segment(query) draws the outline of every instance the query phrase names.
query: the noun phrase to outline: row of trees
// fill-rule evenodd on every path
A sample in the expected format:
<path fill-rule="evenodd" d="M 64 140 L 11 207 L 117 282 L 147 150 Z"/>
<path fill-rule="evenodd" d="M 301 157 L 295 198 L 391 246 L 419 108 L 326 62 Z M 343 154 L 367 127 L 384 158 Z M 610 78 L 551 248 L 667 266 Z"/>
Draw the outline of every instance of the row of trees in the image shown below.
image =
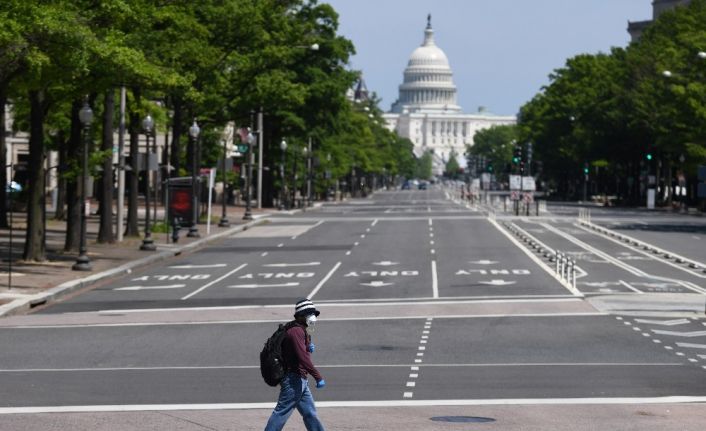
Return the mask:
<path fill-rule="evenodd" d="M 541 177 L 564 197 L 577 197 L 587 170 L 595 192 L 618 195 L 624 202 L 637 203 L 644 192 L 650 176 L 656 176 L 663 190 L 669 191 L 672 181 L 680 171 L 695 185 L 696 166 L 706 162 L 706 53 L 706 0 L 693 0 L 690 4 L 665 13 L 646 30 L 641 39 L 625 48 L 613 48 L 610 53 L 584 54 L 568 59 L 565 66 L 550 74 L 550 83 L 520 110 L 517 129 L 503 128 L 481 132 L 475 137 L 476 145 L 469 154 L 481 154 L 490 158 L 495 168 L 508 164 L 513 157 L 511 141 L 515 139 L 524 145 L 528 142 L 534 142 L 535 160 L 541 161 Z"/>
<path fill-rule="evenodd" d="M 208 166 L 215 165 L 222 128 L 231 120 L 239 126 L 250 126 L 252 111 L 260 110 L 265 113 L 264 140 L 265 144 L 263 202 L 270 207 L 277 189 L 276 166 L 280 159 L 279 141 L 284 138 L 296 148 L 313 138 L 318 172 L 329 172 L 333 178 L 342 178 L 354 171 L 362 175 L 413 175 L 416 168 L 411 141 L 400 139 L 386 129 L 375 99 L 352 105 L 345 95 L 359 75 L 346 66 L 354 48 L 351 42 L 337 34 L 338 16 L 330 5 L 311 0 L 172 0 L 168 2 L 149 0 L 61 0 L 49 2 L 34 0 L 4 0 L 0 8 L 0 110 L 12 106 L 15 130 L 29 132 L 29 170 L 27 201 L 27 233 L 23 259 L 40 261 L 45 259 L 44 207 L 45 179 L 44 162 L 48 149 L 59 151 L 62 187 L 57 217 L 67 219 L 65 249 L 70 252 L 78 247 L 81 128 L 78 112 L 87 99 L 98 119 L 92 130 L 89 153 L 91 169 L 100 182 L 101 242 L 113 242 L 111 222 L 114 177 L 112 163 L 113 135 L 118 123 L 116 101 L 120 86 L 128 89 L 127 109 L 131 173 L 128 183 L 128 211 L 126 235 L 139 236 L 137 215 L 139 178 L 137 166 L 141 119 L 148 114 L 155 118 L 157 130 L 169 135 L 169 163 L 180 175 L 190 170 L 194 156 Z M 195 146 L 187 137 L 187 129 L 195 117 L 201 126 L 202 154 L 195 154 Z M 0 226 L 7 227 L 5 200 L 6 169 L 0 169 Z M 5 131 L 0 128 L 0 165 L 7 166 Z M 319 50 L 309 49 L 315 43 Z"/>

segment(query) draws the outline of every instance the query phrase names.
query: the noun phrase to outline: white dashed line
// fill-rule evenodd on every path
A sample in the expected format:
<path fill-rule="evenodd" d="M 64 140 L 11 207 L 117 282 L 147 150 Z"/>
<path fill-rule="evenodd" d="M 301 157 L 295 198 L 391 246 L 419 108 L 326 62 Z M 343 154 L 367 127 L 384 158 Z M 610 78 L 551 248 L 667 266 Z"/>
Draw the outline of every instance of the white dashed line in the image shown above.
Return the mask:
<path fill-rule="evenodd" d="M 284 245 L 285 244 L 281 243 L 277 245 L 278 248 L 282 248 Z"/>
<path fill-rule="evenodd" d="M 268 254 L 268 252 L 264 252 L 260 255 L 263 257 L 267 256 Z"/>

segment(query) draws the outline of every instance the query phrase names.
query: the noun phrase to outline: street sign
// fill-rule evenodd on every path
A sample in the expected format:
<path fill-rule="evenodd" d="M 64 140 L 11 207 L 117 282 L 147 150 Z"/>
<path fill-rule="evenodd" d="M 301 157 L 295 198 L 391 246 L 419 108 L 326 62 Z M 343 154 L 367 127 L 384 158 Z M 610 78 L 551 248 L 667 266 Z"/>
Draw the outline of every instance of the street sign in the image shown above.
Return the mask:
<path fill-rule="evenodd" d="M 521 186 L 523 191 L 536 191 L 536 186 L 535 182 L 534 177 L 529 176 L 526 176 L 522 177 L 522 182 Z"/>
<path fill-rule="evenodd" d="M 522 177 L 519 175 L 510 175 L 509 178 L 510 186 L 510 190 L 521 190 L 522 188 Z"/>

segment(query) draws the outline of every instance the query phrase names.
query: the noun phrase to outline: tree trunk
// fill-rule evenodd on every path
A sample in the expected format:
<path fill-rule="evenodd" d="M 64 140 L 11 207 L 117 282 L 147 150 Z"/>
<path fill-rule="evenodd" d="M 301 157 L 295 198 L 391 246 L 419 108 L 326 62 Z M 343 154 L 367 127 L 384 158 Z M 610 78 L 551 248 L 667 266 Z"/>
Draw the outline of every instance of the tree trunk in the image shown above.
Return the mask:
<path fill-rule="evenodd" d="M 140 101 L 140 90 L 135 87 L 132 91 L 134 97 L 135 109 L 131 109 L 129 114 L 130 156 L 131 160 L 130 164 L 129 179 L 128 210 L 125 236 L 139 236 L 138 220 L 139 170 L 138 160 L 139 154 L 139 139 L 140 117 L 136 109 L 139 105 Z"/>
<path fill-rule="evenodd" d="M 174 170 L 171 174 L 172 177 L 178 177 L 179 175 L 181 148 L 180 140 L 182 133 L 183 111 L 183 105 L 181 99 L 177 97 L 174 100 L 174 107 L 173 105 L 174 113 L 172 123 L 172 139 L 170 152 L 171 164 Z"/>
<path fill-rule="evenodd" d="M 67 148 L 68 144 L 62 131 L 60 132 L 58 138 L 59 165 L 57 169 L 57 177 L 58 181 L 57 192 L 57 204 L 54 217 L 55 220 L 65 220 L 66 218 L 65 204 L 66 198 L 66 182 L 65 175 L 67 167 Z"/>
<path fill-rule="evenodd" d="M 45 174 L 44 161 L 45 155 L 43 138 L 44 138 L 43 128 L 44 112 L 43 104 L 44 96 L 42 91 L 29 91 L 30 107 L 30 130 L 28 176 L 27 219 L 27 225 L 23 256 L 23 260 L 40 262 L 46 260 L 44 236 L 44 219 L 43 196 L 45 192 Z"/>
<path fill-rule="evenodd" d="M 100 216 L 100 221 L 98 237 L 98 243 L 112 243 L 115 241 L 112 227 L 113 180 L 112 157 L 112 153 L 104 159 L 102 164 L 101 187 Z M 102 152 L 111 152 L 113 148 L 113 122 L 115 102 L 114 97 L 114 91 L 111 89 L 104 94 L 104 103 L 101 148 Z"/>
<path fill-rule="evenodd" d="M 7 169 L 8 161 L 6 155 L 6 135 L 5 122 L 7 97 L 4 88 L 0 88 L 0 228 L 9 228 L 7 213 L 10 209 L 6 207 L 7 198 L 6 187 L 5 185 L 8 184 Z"/>
<path fill-rule="evenodd" d="M 78 170 L 80 166 L 81 132 L 82 132 L 79 117 L 79 112 L 82 106 L 82 100 L 76 100 L 72 103 L 71 112 L 71 124 L 69 140 L 66 146 L 66 166 L 71 168 L 72 171 L 66 180 L 66 200 L 67 206 L 66 231 L 64 251 L 78 251 L 80 236 L 80 217 L 81 205 L 79 191 L 79 174 Z"/>

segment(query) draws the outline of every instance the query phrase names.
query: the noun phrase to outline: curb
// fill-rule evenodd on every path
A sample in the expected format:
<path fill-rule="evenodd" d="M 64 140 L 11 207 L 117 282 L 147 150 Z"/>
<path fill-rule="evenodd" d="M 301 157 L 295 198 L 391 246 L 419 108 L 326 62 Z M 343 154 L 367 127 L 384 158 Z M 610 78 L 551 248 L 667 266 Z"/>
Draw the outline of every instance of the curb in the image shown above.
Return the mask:
<path fill-rule="evenodd" d="M 68 281 L 45 291 L 25 298 L 15 300 L 0 307 L 0 317 L 15 315 L 31 309 L 37 306 L 49 303 L 80 289 L 90 286 L 105 279 L 131 273 L 134 270 L 178 256 L 185 252 L 192 251 L 220 238 L 245 230 L 256 225 L 269 218 L 272 214 L 259 215 L 251 222 L 233 227 L 213 235 L 199 239 L 189 244 L 176 248 L 162 251 L 124 264 L 116 268 L 93 274 L 87 277 Z"/>

